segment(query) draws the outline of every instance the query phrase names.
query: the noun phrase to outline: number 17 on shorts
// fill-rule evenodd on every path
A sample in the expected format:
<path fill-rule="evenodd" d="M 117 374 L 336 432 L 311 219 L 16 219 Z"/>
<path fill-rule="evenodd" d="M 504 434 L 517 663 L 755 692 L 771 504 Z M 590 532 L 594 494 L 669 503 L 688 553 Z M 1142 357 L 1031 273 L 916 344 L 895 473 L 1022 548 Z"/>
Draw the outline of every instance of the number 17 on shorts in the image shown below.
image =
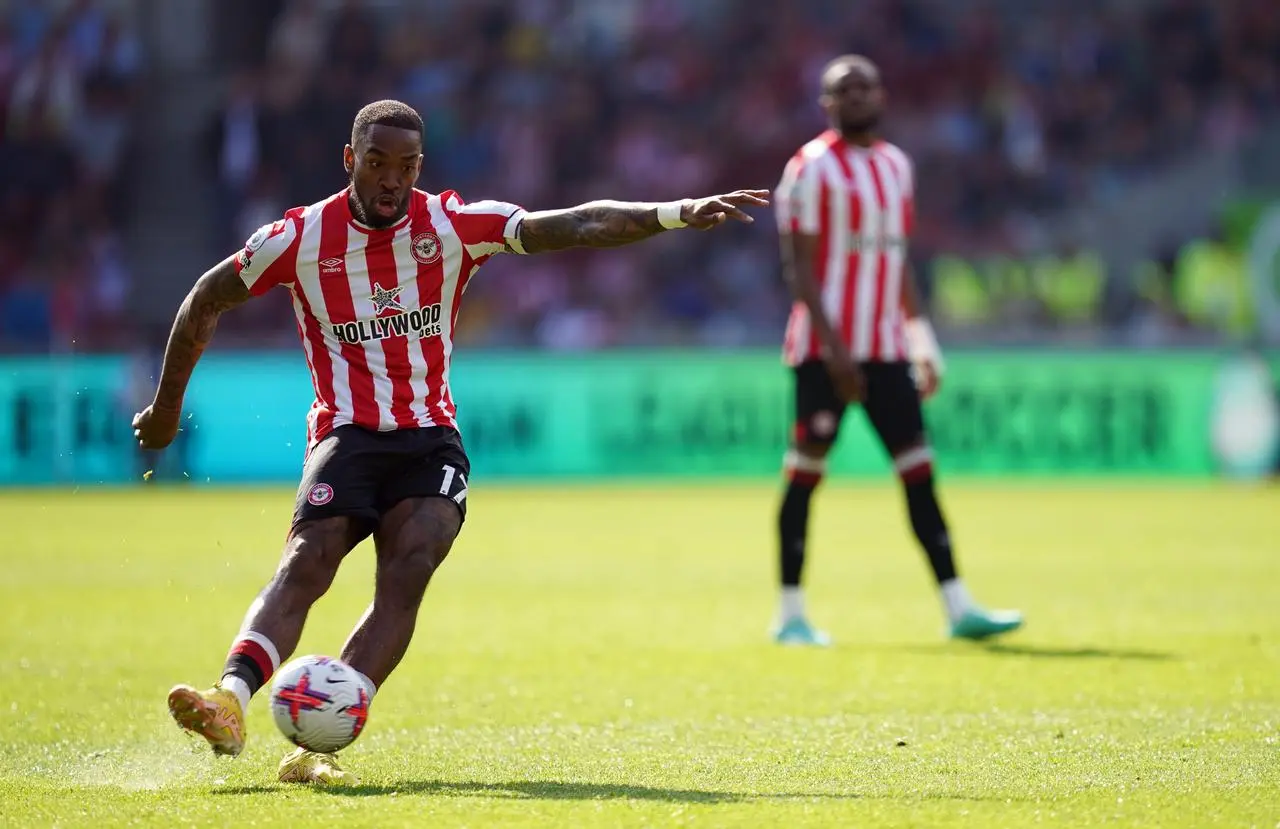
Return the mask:
<path fill-rule="evenodd" d="M 439 494 L 450 498 L 459 505 L 463 504 L 468 491 L 465 473 L 454 466 L 449 464 L 444 464 L 442 468 L 442 477 Z"/>

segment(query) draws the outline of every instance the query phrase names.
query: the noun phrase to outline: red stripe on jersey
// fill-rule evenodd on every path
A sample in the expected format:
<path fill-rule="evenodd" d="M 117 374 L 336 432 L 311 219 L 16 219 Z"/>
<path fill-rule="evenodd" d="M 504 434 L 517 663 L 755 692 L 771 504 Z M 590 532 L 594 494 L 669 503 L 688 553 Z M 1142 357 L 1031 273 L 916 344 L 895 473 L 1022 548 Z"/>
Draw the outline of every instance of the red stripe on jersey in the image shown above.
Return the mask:
<path fill-rule="evenodd" d="M 817 268 L 817 273 L 813 274 L 820 295 L 826 279 L 826 263 L 829 257 L 832 243 L 831 232 L 832 234 L 830 204 L 832 195 L 829 183 L 824 176 L 820 184 L 819 193 L 819 231 L 814 263 Z M 821 345 L 815 322 L 810 318 L 809 331 L 809 342 L 802 345 L 805 349 L 808 357 L 815 357 L 821 354 Z"/>
<path fill-rule="evenodd" d="M 347 272 L 348 214 L 345 199 L 336 199 L 324 208 L 321 214 L 321 236 L 318 257 L 318 261 L 338 260 L 334 272 L 320 275 L 320 285 L 329 319 L 335 322 L 353 322 L 357 320 L 352 289 Z M 378 429 L 380 418 L 374 394 L 374 384 L 362 344 L 342 342 L 340 346 L 339 360 L 334 362 L 334 372 L 346 371 L 352 402 L 352 418 L 355 423 L 374 429 Z"/>
<path fill-rule="evenodd" d="M 386 367 L 386 375 L 392 386 L 391 413 L 397 428 L 409 428 L 416 425 L 416 419 L 411 409 L 414 393 L 411 382 L 412 368 L 410 363 L 408 340 L 402 337 L 387 337 L 380 341 Z M 369 232 L 365 254 L 370 290 L 394 291 L 399 283 L 399 274 L 393 244 L 397 235 L 395 231 Z"/>
<path fill-rule="evenodd" d="M 902 232 L 904 240 L 910 238 L 914 229 L 915 219 L 914 197 L 911 191 L 910 173 L 906 159 L 900 152 L 889 151 L 879 153 L 878 157 L 885 160 L 897 182 L 902 213 Z M 900 323 L 892 327 L 894 359 L 903 359 L 908 355 L 904 328 Z M 902 260 L 899 289 L 903 288 L 907 279 L 911 278 L 905 252 Z M 905 314 L 901 289 L 899 295 L 891 298 L 894 307 Z"/>
<path fill-rule="evenodd" d="M 458 282 L 454 292 L 449 323 L 449 335 L 451 344 L 456 332 L 456 327 L 463 295 L 471 277 L 481 264 L 471 259 L 464 249 L 464 254 Z M 450 387 L 446 384 L 444 388 L 445 404 L 450 421 L 457 429 L 456 414 L 456 407 Z"/>
<path fill-rule="evenodd" d="M 881 321 L 884 319 L 886 299 L 888 264 L 889 255 L 887 250 L 879 250 L 874 254 L 876 258 L 876 268 L 874 281 L 870 287 L 875 292 L 874 311 L 871 319 L 862 322 L 871 326 L 872 335 L 870 356 L 872 360 L 881 360 L 886 356 L 887 346 L 883 341 Z M 887 201 L 883 183 L 876 160 L 872 156 L 867 162 L 882 223 L 881 230 L 883 235 Z"/>
<path fill-rule="evenodd" d="M 443 383 L 444 349 L 441 336 L 419 338 L 417 345 L 428 368 L 426 410 L 432 423 L 441 425 L 453 423 L 441 405 L 442 396 L 440 387 Z M 443 253 L 430 264 L 418 263 L 416 276 L 420 308 L 427 308 L 441 303 L 445 259 Z M 427 197 L 415 193 L 415 213 L 411 235 L 416 238 L 419 234 L 428 232 L 441 233 L 433 225 Z"/>
<path fill-rule="evenodd" d="M 308 416 L 309 449 L 331 431 L 336 404 L 333 383 L 333 361 L 324 339 L 324 335 L 304 292 L 299 287 L 295 294 L 301 307 L 305 323 L 299 323 L 300 330 L 306 329 L 304 335 L 311 346 L 311 354 L 308 360 L 318 398 L 313 407 L 314 417 Z"/>
<path fill-rule="evenodd" d="M 307 298 L 306 291 L 299 285 L 293 284 L 293 294 L 302 312 L 297 322 L 300 336 L 309 344 L 310 350 L 304 349 L 317 397 L 313 410 L 314 416 L 308 416 L 308 453 L 312 446 L 331 431 L 335 404 L 333 382 L 333 362 L 324 337 L 324 333 Z M 303 222 L 299 221 L 299 235 L 302 239 Z M 296 259 L 297 253 L 295 248 L 293 268 L 296 274 Z M 320 221 L 319 216 L 313 216 L 308 220 L 313 222 Z"/>
<path fill-rule="evenodd" d="M 860 252 L 854 247 L 848 254 L 846 262 L 847 274 L 843 276 L 845 282 L 842 303 L 836 323 L 839 328 L 842 342 L 852 343 L 854 310 L 859 288 L 856 276 L 860 260 Z M 845 145 L 841 142 L 831 145 L 830 151 L 849 190 L 849 225 L 847 229 L 851 239 L 858 240 L 862 225 L 862 215 L 861 202 L 856 193 L 855 178 L 852 168 L 844 151 Z M 841 274 L 829 274 L 828 278 L 841 278 Z"/>

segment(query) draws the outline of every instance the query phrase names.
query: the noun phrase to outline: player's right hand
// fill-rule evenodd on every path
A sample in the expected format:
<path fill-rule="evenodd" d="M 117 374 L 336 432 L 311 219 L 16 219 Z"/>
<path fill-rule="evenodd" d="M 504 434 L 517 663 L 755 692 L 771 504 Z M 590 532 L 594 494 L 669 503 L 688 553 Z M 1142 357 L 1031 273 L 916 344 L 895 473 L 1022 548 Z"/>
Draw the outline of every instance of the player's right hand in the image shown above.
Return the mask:
<path fill-rule="evenodd" d="M 842 400 L 849 404 L 859 403 L 863 400 L 865 392 L 865 380 L 862 370 L 854 360 L 845 352 L 841 351 L 833 354 L 826 361 L 826 365 L 836 391 Z"/>
<path fill-rule="evenodd" d="M 135 437 L 142 448 L 156 450 L 166 448 L 174 439 L 179 429 L 181 411 L 157 407 L 154 403 L 135 415 L 132 422 Z"/>
<path fill-rule="evenodd" d="M 721 224 L 731 218 L 744 223 L 751 223 L 755 220 L 741 208 L 748 207 L 769 207 L 769 190 L 739 190 L 732 193 L 697 199 L 686 199 L 681 206 L 681 219 L 690 227 L 701 230 L 706 230 Z"/>

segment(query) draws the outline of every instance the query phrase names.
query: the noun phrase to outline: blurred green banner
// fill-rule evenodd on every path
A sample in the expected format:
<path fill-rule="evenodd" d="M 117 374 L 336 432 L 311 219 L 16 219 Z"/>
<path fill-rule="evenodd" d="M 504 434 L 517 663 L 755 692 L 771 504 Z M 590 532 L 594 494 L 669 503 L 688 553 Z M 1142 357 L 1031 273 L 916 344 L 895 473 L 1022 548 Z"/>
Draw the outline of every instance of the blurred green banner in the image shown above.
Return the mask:
<path fill-rule="evenodd" d="M 468 353 L 457 358 L 451 375 L 474 480 L 777 475 L 790 428 L 791 380 L 774 352 L 721 353 L 680 351 L 573 355 Z M 943 392 L 925 408 L 942 472 L 989 475 L 1212 475 L 1217 469 L 1212 444 L 1217 379 L 1236 355 L 1206 352 L 992 352 L 951 352 Z M 118 357 L 0 359 L 0 485 L 119 483 L 139 479 L 144 469 L 155 468 L 160 479 L 222 483 L 295 482 L 301 465 L 311 390 L 302 357 L 285 353 L 209 353 L 194 375 L 181 440 L 159 458 L 139 456 L 131 440 L 130 416 L 150 391 L 146 370 Z M 886 475 L 890 466 L 859 411 L 851 410 L 832 467 L 834 476 Z M 1280 374 L 1280 355 L 1270 356 L 1272 375 Z"/>

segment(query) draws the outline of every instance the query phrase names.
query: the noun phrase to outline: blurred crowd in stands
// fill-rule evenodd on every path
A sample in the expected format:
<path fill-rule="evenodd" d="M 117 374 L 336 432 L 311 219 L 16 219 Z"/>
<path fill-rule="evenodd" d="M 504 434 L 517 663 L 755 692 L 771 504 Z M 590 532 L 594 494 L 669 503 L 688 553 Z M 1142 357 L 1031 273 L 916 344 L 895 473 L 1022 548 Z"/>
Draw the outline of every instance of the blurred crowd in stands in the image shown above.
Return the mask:
<path fill-rule="evenodd" d="M 12 3 L 0 20 L 0 312 L 0 350 L 69 348 L 76 339 L 109 347 L 128 324 L 126 306 L 132 285 L 121 233 L 129 217 L 131 183 L 127 175 L 143 52 L 132 26 L 92 0 L 74 0 L 59 7 L 42 2 Z"/>
<path fill-rule="evenodd" d="M 1156 254 L 1140 274 L 1111 275 L 1085 250 L 1056 249 L 1029 263 L 1040 225 L 1066 207 L 1109 198 L 1191 153 L 1232 147 L 1280 113 L 1280 18 L 1273 0 L 1174 0 L 1143 2 L 960 3 L 943 0 L 378 0 L 217 0 L 220 64 L 227 74 L 223 103 L 202 132 L 202 154 L 215 195 L 218 245 L 227 252 L 290 206 L 317 201 L 345 184 L 338 156 L 356 109 L 376 97 L 398 97 L 417 107 L 426 122 L 424 190 L 456 189 L 467 199 L 502 198 L 536 210 L 604 197 L 645 200 L 774 185 L 788 156 L 825 125 L 815 100 L 819 67 L 832 56 L 857 50 L 879 62 L 891 96 L 885 132 L 916 159 L 920 220 L 912 257 L 943 324 L 992 338 L 1014 320 L 1037 332 L 1129 332 L 1137 343 L 1199 328 L 1237 333 L 1248 325 L 1243 295 L 1221 302 L 1245 267 L 1238 251 L 1209 237 Z M 140 57 L 130 33 L 85 0 L 56 18 L 16 4 L 0 32 L 0 99 L 5 107 L 3 233 L 0 237 L 1 348 L 44 314 L 81 313 L 78 331 L 117 318 L 129 284 L 116 230 L 128 214 L 128 187 L 149 185 L 124 174 Z M 469 290 L 458 338 L 470 344 L 574 349 L 650 345 L 778 345 L 789 300 L 780 279 L 771 220 L 682 243 L 665 237 L 628 250 L 491 261 Z M 264 324 L 293 336 L 288 303 L 278 296 L 272 314 L 227 318 L 225 330 L 248 342 Z"/>

